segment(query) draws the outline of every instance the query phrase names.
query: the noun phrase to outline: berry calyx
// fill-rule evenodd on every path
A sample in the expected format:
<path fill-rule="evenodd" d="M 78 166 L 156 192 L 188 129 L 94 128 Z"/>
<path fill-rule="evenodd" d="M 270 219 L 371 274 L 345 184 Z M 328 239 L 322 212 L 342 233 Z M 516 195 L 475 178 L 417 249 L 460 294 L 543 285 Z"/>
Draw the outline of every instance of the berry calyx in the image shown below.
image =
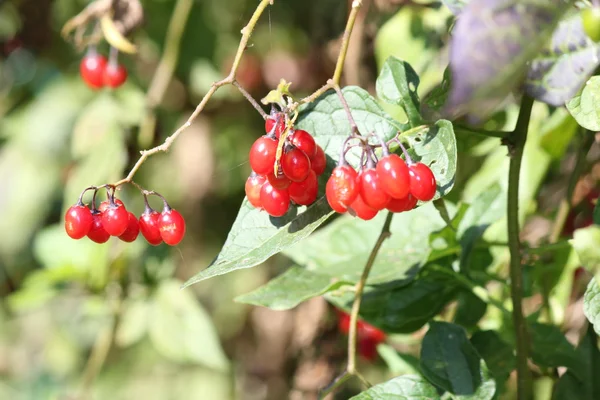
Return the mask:
<path fill-rule="evenodd" d="M 390 212 L 398 213 L 413 210 L 416 205 L 418 201 L 413 195 L 409 193 L 406 197 L 402 199 L 398 199 L 392 198 L 386 207 Z"/>
<path fill-rule="evenodd" d="M 79 201 L 78 203 L 70 207 L 65 214 L 65 229 L 69 237 L 73 239 L 80 239 L 86 236 L 89 232 L 93 223 L 93 218 L 90 209 Z"/>
<path fill-rule="evenodd" d="M 377 215 L 378 211 L 365 203 L 361 195 L 359 195 L 347 209 L 357 217 L 366 221 L 373 219 Z"/>
<path fill-rule="evenodd" d="M 107 199 L 107 201 L 102 201 L 98 208 L 98 211 L 103 212 L 107 209 L 110 203 Z M 114 199 L 115 204 L 122 206 L 124 206 L 124 203 L 119 199 Z"/>
<path fill-rule="evenodd" d="M 264 210 L 270 215 L 276 217 L 280 217 L 286 214 L 289 208 L 290 198 L 288 190 L 284 189 L 278 189 L 274 187 L 268 181 L 261 187 L 260 197 L 260 201 Z"/>
<path fill-rule="evenodd" d="M 281 160 L 281 167 L 284 173 L 291 181 L 300 182 L 306 179 L 311 169 L 309 157 L 300 149 L 293 147 L 282 155 Z"/>
<path fill-rule="evenodd" d="M 311 134 L 306 131 L 298 129 L 293 132 L 290 139 L 291 144 L 297 148 L 302 151 L 310 158 L 316 156 L 317 147 L 316 143 L 314 139 Z"/>
<path fill-rule="evenodd" d="M 392 197 L 384 190 L 378 174 L 375 168 L 366 168 L 359 174 L 358 179 L 360 183 L 360 195 L 365 204 L 378 211 L 386 207 Z"/>
<path fill-rule="evenodd" d="M 89 239 L 97 243 L 101 244 L 107 242 L 111 236 L 105 229 L 102 222 L 102 213 L 98 211 L 92 213 L 92 225 L 87 235 Z"/>
<path fill-rule="evenodd" d="M 404 198 L 408 195 L 410 188 L 410 181 L 409 170 L 404 160 L 396 154 L 391 154 L 383 157 L 377 164 L 376 169 L 382 189 L 393 198 L 398 199 Z"/>
<path fill-rule="evenodd" d="M 124 233 L 118 237 L 119 239 L 125 242 L 132 242 L 136 240 L 140 231 L 140 227 L 138 221 L 136 217 L 132 212 L 128 212 L 128 224 L 126 229 Z"/>
<path fill-rule="evenodd" d="M 309 205 L 313 203 L 316 199 L 318 194 L 318 182 L 316 174 L 313 170 L 309 170 L 309 174 L 305 180 L 301 182 L 292 182 L 288 189 L 290 197 L 296 204 L 301 205 Z"/>
<path fill-rule="evenodd" d="M 265 130 L 267 134 L 273 134 L 278 140 L 285 129 L 285 118 L 282 113 L 277 117 L 268 117 L 265 121 Z M 275 128 L 276 123 L 277 127 Z"/>
<path fill-rule="evenodd" d="M 174 246 L 180 243 L 184 236 L 186 230 L 185 221 L 179 212 L 167 206 L 166 205 L 158 221 L 158 226 L 162 240 L 169 245 Z"/>
<path fill-rule="evenodd" d="M 160 214 L 148 206 L 147 206 L 144 212 L 139 219 L 139 225 L 140 231 L 148 243 L 154 246 L 159 245 L 163 240 L 161 236 L 159 228 L 159 224 Z"/>
<path fill-rule="evenodd" d="M 106 209 L 101 213 L 102 224 L 107 233 L 112 236 L 119 236 L 123 234 L 127 228 L 128 224 L 129 215 L 124 205 L 121 205 L 113 202 L 113 203 L 108 205 Z"/>
<path fill-rule="evenodd" d="M 84 82 L 92 89 L 98 89 L 104 86 L 104 72 L 106 67 L 107 61 L 105 57 L 92 51 L 85 55 L 80 64 L 80 74 Z"/>
<path fill-rule="evenodd" d="M 259 175 L 252 171 L 245 184 L 245 190 L 246 196 L 251 205 L 257 208 L 262 208 L 262 205 L 260 201 L 260 192 L 263 185 L 267 180 L 264 175 Z"/>
<path fill-rule="evenodd" d="M 116 88 L 124 84 L 127 79 L 128 75 L 127 69 L 123 65 L 109 62 L 104 70 L 103 81 L 104 79 L 104 84 L 112 88 Z"/>
<path fill-rule="evenodd" d="M 340 165 L 334 169 L 326 185 L 326 197 L 331 208 L 338 213 L 344 213 L 357 197 L 359 193 L 359 188 L 357 184 L 357 173 L 350 165 Z"/>
<path fill-rule="evenodd" d="M 249 155 L 249 162 L 252 170 L 261 175 L 265 175 L 273 171 L 276 159 L 277 145 L 277 141 L 267 136 L 262 136 L 255 141 L 250 150 Z"/>
<path fill-rule="evenodd" d="M 312 171 L 313 170 L 316 174 L 318 176 L 322 175 L 325 171 L 326 167 L 326 156 L 324 150 L 318 145 L 316 145 L 316 150 L 314 156 L 310 158 Z"/>
<path fill-rule="evenodd" d="M 417 200 L 426 201 L 432 200 L 436 192 L 436 180 L 430 168 L 426 164 L 420 163 L 408 164 L 410 179 L 410 192 Z"/>
<path fill-rule="evenodd" d="M 276 177 L 274 173 L 267 174 L 267 178 L 269 182 L 274 187 L 278 189 L 287 189 L 290 185 L 293 182 L 283 173 L 279 173 Z"/>

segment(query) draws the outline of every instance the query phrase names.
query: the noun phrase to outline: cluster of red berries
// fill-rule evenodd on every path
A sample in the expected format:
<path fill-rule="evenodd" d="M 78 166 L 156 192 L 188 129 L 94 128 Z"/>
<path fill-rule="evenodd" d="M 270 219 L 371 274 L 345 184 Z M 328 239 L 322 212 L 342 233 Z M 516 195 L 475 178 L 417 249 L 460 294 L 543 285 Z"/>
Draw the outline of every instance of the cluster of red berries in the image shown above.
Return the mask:
<path fill-rule="evenodd" d="M 369 361 L 373 361 L 377 355 L 377 345 L 385 341 L 387 335 L 383 331 L 361 320 L 357 320 L 357 351 L 362 357 Z M 340 332 L 347 335 L 349 333 L 350 323 L 350 315 L 337 309 L 338 319 L 338 328 Z"/>
<path fill-rule="evenodd" d="M 97 53 L 95 49 L 90 49 L 80 63 L 80 73 L 83 80 L 90 88 L 99 89 L 105 86 L 116 88 L 122 85 L 126 81 L 128 76 L 127 69 L 122 65 L 118 63 L 117 57 L 117 53 L 112 50 L 108 59 L 102 55 Z"/>
<path fill-rule="evenodd" d="M 326 196 L 329 204 L 335 212 L 342 213 L 348 212 L 364 220 L 369 220 L 375 217 L 380 210 L 386 209 L 392 212 L 401 212 L 408 211 L 414 208 L 419 200 L 428 201 L 432 199 L 436 192 L 436 180 L 430 168 L 426 164 L 413 162 L 405 150 L 406 162 L 398 155 L 389 153 L 385 142 L 382 146 L 384 155 L 376 162 L 372 148 L 367 143 L 364 155 L 368 153 L 365 165 L 361 165 L 359 173 L 346 162 L 343 153 L 337 166 L 332 172 L 326 186 Z"/>
<path fill-rule="evenodd" d="M 115 236 L 126 242 L 133 242 L 140 232 L 150 245 L 157 246 L 163 242 L 172 246 L 177 245 L 183 238 L 186 230 L 185 221 L 181 214 L 169 206 L 164 198 L 155 192 L 147 192 L 163 198 L 163 211 L 159 213 L 151 208 L 144 192 L 145 209 L 139 219 L 131 212 L 126 209 L 124 203 L 114 197 L 114 190 L 108 194 L 108 200 L 103 202 L 96 209 L 95 200 L 96 194 L 99 188 L 91 187 L 84 190 L 80 196 L 78 202 L 68 209 L 65 216 L 65 230 L 72 239 L 80 239 L 86 236 L 91 240 L 97 243 L 106 243 L 111 236 Z M 87 190 L 94 190 L 91 209 L 82 202 L 82 198 Z"/>
<path fill-rule="evenodd" d="M 257 139 L 252 146 L 249 153 L 249 163 L 253 171 L 247 180 L 245 186 L 246 195 L 250 203 L 256 208 L 263 209 L 271 216 L 280 217 L 286 214 L 292 202 L 298 205 L 310 205 L 316 200 L 318 193 L 318 176 L 324 173 L 326 166 L 326 157 L 324 151 L 315 141 L 311 134 L 306 131 L 298 129 L 292 129 L 282 138 L 282 134 L 286 130 L 285 113 L 274 113 L 265 121 L 265 129 L 267 134 Z M 280 160 L 277 160 L 278 147 L 283 149 Z"/>

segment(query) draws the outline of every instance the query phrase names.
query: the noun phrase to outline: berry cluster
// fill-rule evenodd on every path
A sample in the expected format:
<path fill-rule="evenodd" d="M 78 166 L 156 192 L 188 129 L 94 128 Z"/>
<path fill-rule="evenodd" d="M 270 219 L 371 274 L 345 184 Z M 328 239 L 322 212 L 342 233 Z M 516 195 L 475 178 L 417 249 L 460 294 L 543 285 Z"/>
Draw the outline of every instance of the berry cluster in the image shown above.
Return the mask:
<path fill-rule="evenodd" d="M 421 162 L 414 163 L 405 150 L 406 163 L 399 155 L 390 154 L 385 143 L 382 144 L 383 156 L 379 161 L 375 157 L 373 148 L 360 137 L 363 148 L 363 156 L 367 155 L 365 163 L 361 163 L 361 168 L 358 172 L 346 162 L 343 151 L 338 165 L 332 172 L 326 186 L 326 197 L 332 209 L 340 214 L 348 211 L 352 214 L 364 220 L 369 220 L 375 217 L 379 211 L 385 209 L 396 213 L 408 211 L 414 208 L 419 200 L 428 201 L 432 199 L 436 192 L 436 180 L 430 168 Z"/>
<path fill-rule="evenodd" d="M 96 208 L 96 195 L 99 188 L 91 187 L 84 190 L 76 203 L 67 210 L 65 217 L 65 230 L 72 239 L 80 239 L 86 236 L 91 240 L 97 243 L 106 243 L 111 236 L 115 236 L 126 242 L 133 242 L 140 232 L 151 245 L 156 246 L 163 242 L 172 246 L 177 245 L 183 238 L 186 230 L 185 221 L 179 212 L 171 208 L 163 197 L 154 192 L 144 193 L 145 209 L 139 219 L 131 212 L 126 209 L 124 203 L 114 197 L 114 190 L 108 192 L 108 200 L 103 202 Z M 163 211 L 159 213 L 151 208 L 146 197 L 147 193 L 159 196 L 163 201 Z M 94 190 L 91 209 L 82 202 L 83 195 L 89 190 Z"/>
<path fill-rule="evenodd" d="M 122 65 L 118 63 L 116 51 L 111 51 L 108 61 L 103 55 L 97 53 L 94 48 L 87 52 L 80 64 L 80 74 L 85 83 L 92 89 L 99 89 L 105 86 L 116 88 L 120 86 L 127 80 L 128 74 L 126 68 Z"/>
<path fill-rule="evenodd" d="M 377 352 L 377 345 L 385 341 L 387 335 L 383 331 L 361 320 L 357 320 L 357 350 L 360 355 L 368 361 L 372 361 L 376 358 Z M 350 315 L 342 311 L 338 311 L 338 328 L 340 332 L 347 335 L 349 333 L 350 323 Z"/>
<path fill-rule="evenodd" d="M 290 129 L 287 134 L 283 135 L 286 130 L 285 113 L 274 113 L 265 121 L 265 129 L 267 134 L 257 139 L 252 146 L 249 153 L 249 161 L 252 171 L 245 185 L 245 190 L 248 200 L 254 207 L 263 209 L 271 216 L 280 217 L 286 214 L 292 201 L 298 205 L 310 205 L 316 200 L 318 193 L 318 176 L 324 173 L 326 166 L 326 157 L 324 151 L 315 141 L 311 134 L 303 130 L 297 129 Z M 277 160 L 278 149 L 283 149 L 281 158 Z"/>

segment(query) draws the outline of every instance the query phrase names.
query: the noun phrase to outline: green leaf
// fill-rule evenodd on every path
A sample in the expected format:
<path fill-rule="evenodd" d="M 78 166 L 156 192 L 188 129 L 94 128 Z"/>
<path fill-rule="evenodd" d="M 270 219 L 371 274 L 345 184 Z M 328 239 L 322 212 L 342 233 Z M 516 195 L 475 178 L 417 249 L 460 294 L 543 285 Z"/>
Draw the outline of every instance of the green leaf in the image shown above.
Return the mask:
<path fill-rule="evenodd" d="M 567 108 L 579 125 L 587 129 L 595 132 L 600 130 L 600 76 L 593 76 L 586 83 L 581 93 L 573 97 L 567 104 Z"/>
<path fill-rule="evenodd" d="M 404 375 L 392 379 L 383 383 L 376 385 L 361 393 L 351 398 L 351 400 L 433 400 L 440 399 L 436 388 L 419 375 Z"/>
<path fill-rule="evenodd" d="M 552 114 L 549 119 L 545 119 L 541 133 L 542 135 L 540 144 L 545 151 L 551 156 L 553 160 L 560 160 L 564 156 L 569 144 L 579 128 L 579 126 L 576 121 L 565 108 L 557 108 Z"/>
<path fill-rule="evenodd" d="M 139 342 L 147 332 L 150 319 L 151 305 L 145 299 L 129 298 L 124 301 L 122 308 L 123 309 L 115 335 L 115 343 L 121 347 L 129 347 Z"/>
<path fill-rule="evenodd" d="M 600 335 L 600 286 L 595 278 L 593 278 L 588 285 L 585 292 L 584 297 L 584 313 L 587 318 L 594 327 L 597 334 Z"/>
<path fill-rule="evenodd" d="M 335 289 L 344 284 L 331 276 L 313 271 L 297 266 L 293 266 L 284 273 L 257 289 L 250 293 L 237 297 L 235 301 L 243 303 L 266 307 L 276 310 L 285 310 L 293 308 L 302 302 L 313 297 L 319 296 L 327 292 Z"/>
<path fill-rule="evenodd" d="M 458 395 L 474 395 L 482 383 L 481 372 L 481 358 L 467 337 L 466 333 L 462 327 L 450 323 L 434 321 L 430 323 L 430 327 L 422 341 L 421 358 L 420 364 L 422 373 L 429 381 L 449 392 Z"/>
<path fill-rule="evenodd" d="M 571 343 L 570 344 L 557 326 L 535 323 L 530 325 L 531 347 L 531 355 L 534 362 L 543 367 L 553 368 L 562 366 L 571 369 L 578 377 L 582 377 L 582 367 L 578 360 L 576 350 Z"/>
<path fill-rule="evenodd" d="M 457 295 L 457 307 L 453 322 L 466 328 L 474 327 L 485 314 L 487 310 L 487 303 L 482 300 L 470 291 L 464 290 Z"/>
<path fill-rule="evenodd" d="M 470 340 L 472 344 L 484 360 L 487 366 L 498 383 L 506 381 L 511 373 L 516 367 L 516 360 L 512 346 L 504 341 L 496 331 L 488 330 L 486 331 L 479 331 L 473 334 Z"/>
<path fill-rule="evenodd" d="M 423 111 L 422 109 L 422 114 L 427 118 L 429 114 L 433 114 L 440 111 L 445 104 L 447 100 L 450 90 L 452 82 L 451 72 L 449 68 L 446 68 L 443 75 L 442 82 L 433 88 L 424 98 L 422 102 L 425 106 Z"/>
<path fill-rule="evenodd" d="M 419 362 L 418 358 L 410 354 L 404 354 L 399 352 L 391 346 L 382 342 L 377 348 L 379 354 L 387 365 L 390 373 L 395 375 L 416 374 L 420 374 L 419 366 Z"/>
<path fill-rule="evenodd" d="M 376 89 L 379 98 L 389 103 L 400 106 L 404 109 L 411 127 L 416 127 L 422 123 L 422 119 L 420 113 L 420 103 L 417 91 L 419 84 L 419 77 L 412 67 L 406 62 L 392 56 L 387 59 L 383 66 L 379 76 L 376 82 Z"/>
<path fill-rule="evenodd" d="M 600 227 L 593 225 L 585 228 L 577 229 L 574 233 L 573 238 L 569 241 L 576 252 L 582 265 L 594 273 L 600 270 Z"/>
<path fill-rule="evenodd" d="M 480 359 L 481 383 L 477 389 L 474 394 L 468 395 L 456 395 L 450 394 L 450 399 L 461 400 L 491 400 L 495 398 L 496 390 L 496 383 L 484 361 Z"/>

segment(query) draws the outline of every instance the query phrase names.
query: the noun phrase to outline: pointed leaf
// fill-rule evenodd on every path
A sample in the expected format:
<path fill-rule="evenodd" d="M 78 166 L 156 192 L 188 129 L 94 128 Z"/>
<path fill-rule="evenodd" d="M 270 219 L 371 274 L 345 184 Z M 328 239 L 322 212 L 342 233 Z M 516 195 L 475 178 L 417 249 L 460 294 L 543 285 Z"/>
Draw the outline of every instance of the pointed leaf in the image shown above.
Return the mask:
<path fill-rule="evenodd" d="M 511 373 L 516 367 L 516 360 L 512 346 L 507 343 L 494 331 L 489 330 L 487 331 L 480 331 L 473 334 L 470 340 L 473 345 L 484 360 L 493 375 L 499 383 L 506 381 Z"/>
<path fill-rule="evenodd" d="M 416 375 L 404 375 L 392 379 L 383 383 L 376 385 L 361 393 L 351 398 L 351 400 L 436 400 L 440 398 L 435 387 L 428 382 L 423 377 Z"/>
<path fill-rule="evenodd" d="M 422 123 L 422 119 L 420 113 L 420 103 L 417 91 L 419 84 L 419 77 L 410 64 L 395 57 L 389 57 L 384 64 L 376 83 L 376 89 L 379 98 L 389 103 L 400 106 L 404 109 L 411 127 L 416 127 Z"/>
<path fill-rule="evenodd" d="M 600 130 L 600 76 L 593 76 L 586 83 L 581 93 L 573 97 L 567 104 L 567 108 L 578 123 L 582 127 L 595 132 Z"/>
<path fill-rule="evenodd" d="M 583 376 L 582 366 L 578 361 L 577 353 L 574 347 L 565 337 L 558 327 L 545 324 L 535 323 L 530 325 L 531 347 L 531 355 L 534 362 L 543 367 L 555 368 L 563 366 L 568 368 L 579 377 Z"/>

